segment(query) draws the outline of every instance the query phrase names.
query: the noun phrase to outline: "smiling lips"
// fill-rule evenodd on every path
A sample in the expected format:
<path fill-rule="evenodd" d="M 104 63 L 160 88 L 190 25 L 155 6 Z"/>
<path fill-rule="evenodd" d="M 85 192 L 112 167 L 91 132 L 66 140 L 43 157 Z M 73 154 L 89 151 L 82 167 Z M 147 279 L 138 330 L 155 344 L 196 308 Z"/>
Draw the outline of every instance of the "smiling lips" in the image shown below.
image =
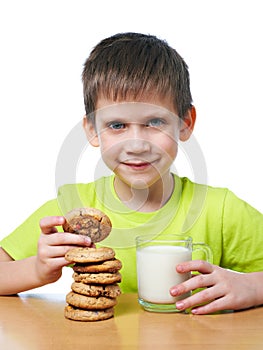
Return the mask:
<path fill-rule="evenodd" d="M 120 163 L 122 164 L 130 168 L 130 169 L 137 170 L 144 170 L 151 166 L 153 164 L 150 162 L 131 162 L 129 161 L 125 162 L 126 161 Z"/>

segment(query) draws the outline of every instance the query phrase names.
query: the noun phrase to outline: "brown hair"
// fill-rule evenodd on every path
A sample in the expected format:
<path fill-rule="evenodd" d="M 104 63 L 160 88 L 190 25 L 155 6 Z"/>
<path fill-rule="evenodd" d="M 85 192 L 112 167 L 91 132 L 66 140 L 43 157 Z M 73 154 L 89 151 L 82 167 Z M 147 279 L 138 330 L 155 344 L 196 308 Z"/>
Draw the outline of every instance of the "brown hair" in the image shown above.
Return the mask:
<path fill-rule="evenodd" d="M 178 113 L 179 117 L 183 118 L 188 109 L 192 107 L 192 99 L 190 89 L 190 83 L 188 67 L 180 55 L 163 40 L 161 40 L 154 36 L 136 33 L 121 33 L 112 36 L 101 41 L 92 51 L 85 63 L 82 76 L 84 99 L 86 114 L 88 118 L 94 118 L 94 114 L 98 97 L 101 96 L 108 98 L 114 101 L 124 101 L 127 97 L 137 99 L 148 93 L 154 93 L 160 96 L 170 96 Z"/>

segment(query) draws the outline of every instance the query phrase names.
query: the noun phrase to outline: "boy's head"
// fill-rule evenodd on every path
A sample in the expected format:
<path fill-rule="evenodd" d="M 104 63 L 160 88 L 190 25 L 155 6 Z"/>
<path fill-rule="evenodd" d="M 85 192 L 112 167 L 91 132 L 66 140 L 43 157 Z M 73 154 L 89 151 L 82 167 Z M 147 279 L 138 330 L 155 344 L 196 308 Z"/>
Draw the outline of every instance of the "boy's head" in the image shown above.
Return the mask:
<path fill-rule="evenodd" d="M 87 117 L 93 120 L 98 98 L 104 98 L 117 102 L 121 102 L 127 99 L 139 100 L 148 95 L 162 97 L 170 97 L 174 107 L 179 117 L 183 118 L 192 105 L 188 67 L 180 55 L 164 41 L 154 36 L 135 33 L 121 33 L 102 40 L 93 50 L 85 63 L 82 77 L 83 81 L 84 97 L 85 108 Z"/>

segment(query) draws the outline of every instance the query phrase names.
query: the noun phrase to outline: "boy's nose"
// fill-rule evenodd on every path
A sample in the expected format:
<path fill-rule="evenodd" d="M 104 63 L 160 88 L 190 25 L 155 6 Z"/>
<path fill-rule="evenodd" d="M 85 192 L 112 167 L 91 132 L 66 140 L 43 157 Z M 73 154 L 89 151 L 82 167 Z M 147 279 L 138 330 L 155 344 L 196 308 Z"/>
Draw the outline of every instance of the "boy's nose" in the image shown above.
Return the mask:
<path fill-rule="evenodd" d="M 126 152 L 135 153 L 140 153 L 147 152 L 150 150 L 150 146 L 149 141 L 145 140 L 146 139 L 137 138 L 133 138 L 128 141 L 126 145 Z"/>
<path fill-rule="evenodd" d="M 141 129 L 139 125 L 134 125 L 131 129 L 129 133 L 129 138 L 127 139 L 126 146 L 126 152 L 139 153 L 146 152 L 150 150 L 150 141 L 146 137 Z"/>

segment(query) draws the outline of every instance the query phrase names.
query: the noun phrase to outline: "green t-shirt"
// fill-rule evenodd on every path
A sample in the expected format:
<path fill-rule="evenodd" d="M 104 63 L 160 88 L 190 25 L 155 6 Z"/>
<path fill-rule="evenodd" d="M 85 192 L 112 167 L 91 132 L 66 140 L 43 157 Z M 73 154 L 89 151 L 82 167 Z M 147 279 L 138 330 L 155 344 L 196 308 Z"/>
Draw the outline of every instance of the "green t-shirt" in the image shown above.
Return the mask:
<path fill-rule="evenodd" d="M 113 182 L 114 176 L 104 177 L 92 183 L 82 184 L 65 185 L 60 188 L 56 199 L 47 202 L 35 212 L 20 226 L 12 233 L 1 241 L 0 245 L 13 259 L 17 260 L 36 255 L 38 238 L 40 233 L 39 220 L 45 216 L 62 215 L 74 208 L 86 206 L 98 208 L 110 217 L 112 224 L 112 232 L 100 245 L 113 247 L 116 252 L 116 257 L 122 261 L 123 267 L 121 271 L 122 275 L 121 285 L 123 292 L 137 292 L 136 274 L 135 237 L 143 234 L 162 235 L 170 233 L 184 234 L 192 237 L 193 242 L 204 242 L 212 248 L 214 264 L 240 272 L 263 271 L 263 215 L 258 211 L 237 197 L 229 189 L 217 188 L 196 184 L 187 179 L 174 175 L 175 181 L 175 189 L 169 201 L 158 211 L 145 213 L 131 210 L 121 202 L 114 191 Z"/>

